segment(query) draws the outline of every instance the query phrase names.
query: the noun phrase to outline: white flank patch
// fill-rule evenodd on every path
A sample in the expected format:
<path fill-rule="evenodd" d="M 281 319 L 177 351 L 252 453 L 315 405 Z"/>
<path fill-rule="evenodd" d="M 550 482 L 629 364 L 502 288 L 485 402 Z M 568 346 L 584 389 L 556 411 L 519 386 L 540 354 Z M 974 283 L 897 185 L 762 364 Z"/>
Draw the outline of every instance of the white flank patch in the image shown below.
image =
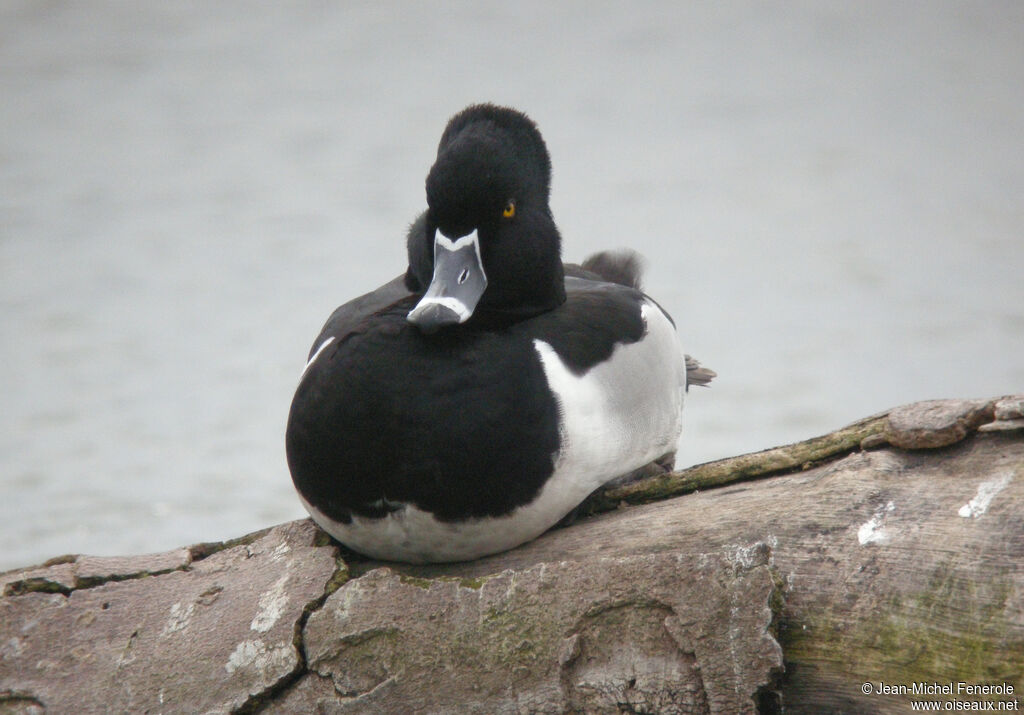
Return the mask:
<path fill-rule="evenodd" d="M 560 406 L 562 451 L 559 456 L 553 481 L 564 471 L 575 475 L 570 479 L 586 481 L 587 493 L 611 480 L 673 451 L 681 431 L 681 416 L 685 379 L 684 359 L 672 324 L 658 308 L 645 304 L 640 308 L 646 328 L 645 336 L 637 343 L 617 345 L 611 356 L 580 376 L 573 374 L 550 345 L 540 340 L 534 340 L 549 385 Z"/>
<path fill-rule="evenodd" d="M 965 518 L 978 518 L 986 512 L 995 496 L 1007 486 L 1012 479 L 1013 474 L 1008 472 L 981 483 L 978 487 L 976 495 L 958 510 L 958 516 Z"/>
<path fill-rule="evenodd" d="M 858 529 L 858 540 L 861 545 L 872 543 L 885 543 L 889 541 L 890 536 L 882 526 L 886 515 L 895 509 L 895 504 L 891 501 L 884 506 L 878 509 L 872 517 Z"/>
<path fill-rule="evenodd" d="M 672 451 L 680 434 L 683 387 L 685 382 L 684 359 L 672 325 L 658 308 L 645 304 L 642 309 L 648 333 L 637 343 L 618 345 L 609 359 L 579 376 L 573 374 L 551 346 L 540 340 L 533 341 L 549 384 L 559 405 L 562 450 L 555 456 L 553 473 L 534 500 L 503 517 L 475 519 L 454 523 L 439 521 L 430 513 L 407 504 L 377 520 L 354 516 L 348 525 L 333 520 L 299 497 L 316 523 L 341 542 L 372 558 L 418 563 L 470 560 L 513 548 L 542 534 L 602 484 L 646 464 Z"/>

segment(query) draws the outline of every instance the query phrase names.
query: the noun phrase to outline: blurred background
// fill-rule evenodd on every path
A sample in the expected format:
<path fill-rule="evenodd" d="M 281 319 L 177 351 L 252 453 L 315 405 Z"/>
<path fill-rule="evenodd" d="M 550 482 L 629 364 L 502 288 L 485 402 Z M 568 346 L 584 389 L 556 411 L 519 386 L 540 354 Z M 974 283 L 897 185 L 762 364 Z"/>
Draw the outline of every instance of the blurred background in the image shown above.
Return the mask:
<path fill-rule="evenodd" d="M 1017 2 L 762 3 L 586 2 L 77 2 L 4 0 L 0 10 L 0 569 L 24 565 L 66 552 L 122 555 L 228 538 L 304 514 L 291 488 L 282 439 L 291 396 L 311 343 L 331 309 L 403 272 L 405 227 L 425 205 L 423 183 L 446 119 L 465 105 L 486 100 L 519 107 L 538 121 L 554 161 L 552 205 L 569 261 L 607 247 L 632 246 L 647 257 L 646 289 L 675 317 L 685 349 L 720 373 L 711 389 L 690 391 L 678 466 L 801 440 L 907 401 L 944 397 L 984 397 L 1024 390 L 1024 4 Z"/>

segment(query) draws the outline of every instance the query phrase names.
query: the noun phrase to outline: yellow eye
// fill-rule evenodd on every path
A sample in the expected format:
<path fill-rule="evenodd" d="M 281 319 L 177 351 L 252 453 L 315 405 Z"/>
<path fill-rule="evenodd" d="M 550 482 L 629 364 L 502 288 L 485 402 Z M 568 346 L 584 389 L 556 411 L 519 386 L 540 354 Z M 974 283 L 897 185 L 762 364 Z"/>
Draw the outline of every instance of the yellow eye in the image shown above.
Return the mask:
<path fill-rule="evenodd" d="M 503 210 L 503 217 L 507 219 L 514 217 L 516 209 L 514 200 L 509 200 L 505 206 Z"/>

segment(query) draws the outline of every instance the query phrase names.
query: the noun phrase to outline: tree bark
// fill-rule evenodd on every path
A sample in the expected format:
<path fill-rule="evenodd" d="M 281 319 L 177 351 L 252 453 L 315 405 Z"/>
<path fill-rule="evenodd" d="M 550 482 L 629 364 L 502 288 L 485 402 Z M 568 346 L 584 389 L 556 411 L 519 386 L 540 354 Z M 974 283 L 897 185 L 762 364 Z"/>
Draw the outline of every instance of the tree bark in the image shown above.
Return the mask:
<path fill-rule="evenodd" d="M 1024 396 L 988 400 L 931 402 L 901 407 L 807 442 L 703 465 L 608 490 L 584 505 L 589 515 L 510 552 L 462 564 L 419 566 L 371 563 L 339 548 L 307 520 L 284 524 L 225 544 L 204 544 L 159 555 L 118 558 L 62 557 L 44 565 L 0 575 L 0 713 L 85 712 L 383 712 L 560 713 L 909 712 L 915 701 L 937 701 L 940 708 L 1019 707 L 1024 671 Z"/>

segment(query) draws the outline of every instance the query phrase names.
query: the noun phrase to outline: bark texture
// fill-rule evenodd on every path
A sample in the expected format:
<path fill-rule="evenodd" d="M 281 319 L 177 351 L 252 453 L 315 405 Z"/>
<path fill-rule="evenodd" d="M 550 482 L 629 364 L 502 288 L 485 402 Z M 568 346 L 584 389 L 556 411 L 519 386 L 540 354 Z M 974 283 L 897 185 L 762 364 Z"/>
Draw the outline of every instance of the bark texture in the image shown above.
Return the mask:
<path fill-rule="evenodd" d="M 931 699 L 1017 702 L 1024 686 L 1024 396 L 988 400 L 938 401 L 900 407 L 817 439 L 646 479 L 595 495 L 584 507 L 588 516 L 511 552 L 463 564 L 420 566 L 372 563 L 340 549 L 306 519 L 221 544 L 203 544 L 163 554 L 117 558 L 70 556 L 0 575 L 0 713 L 125 712 L 365 712 L 566 713 L 907 712 L 918 697 L 898 690 L 915 684 L 992 686 L 986 694 L 931 695 Z"/>

